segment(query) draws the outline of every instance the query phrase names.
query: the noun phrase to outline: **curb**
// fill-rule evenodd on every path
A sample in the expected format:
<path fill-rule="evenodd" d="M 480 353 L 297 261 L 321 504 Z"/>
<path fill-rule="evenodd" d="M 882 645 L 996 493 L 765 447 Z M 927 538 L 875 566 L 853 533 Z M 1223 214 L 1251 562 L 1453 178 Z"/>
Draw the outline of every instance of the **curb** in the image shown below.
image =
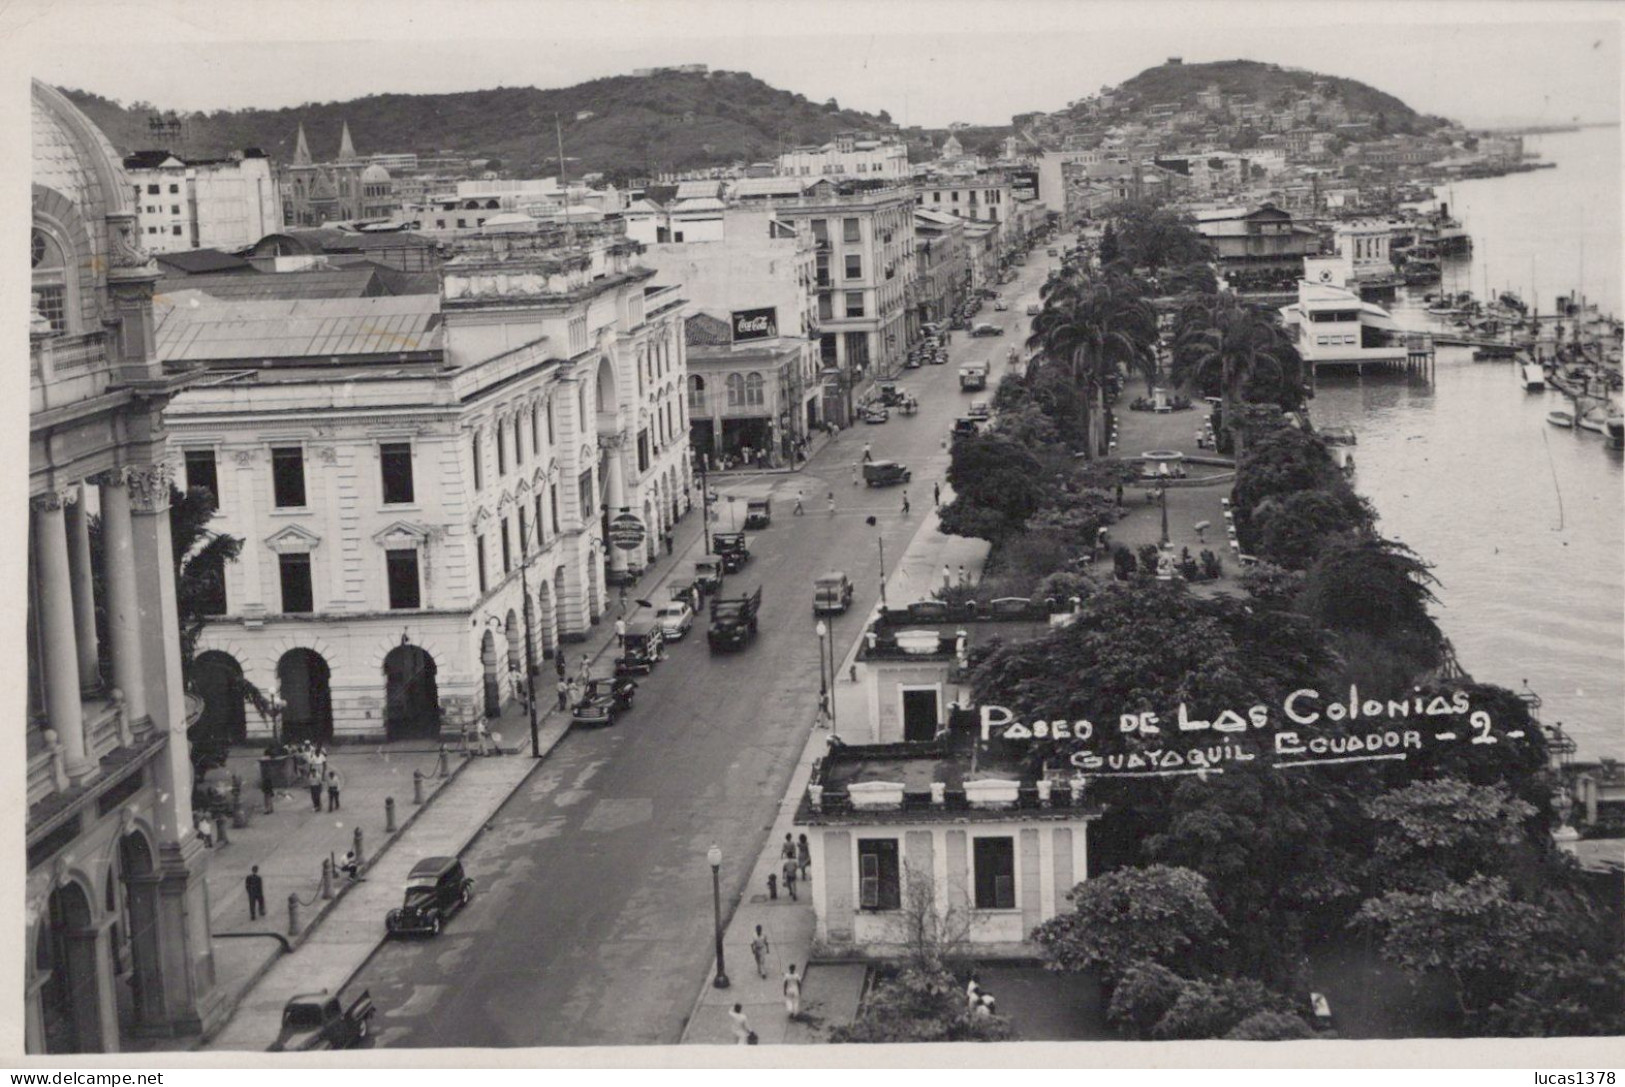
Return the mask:
<path fill-rule="evenodd" d="M 346 881 L 296 935 L 287 938 L 292 949 L 284 951 L 280 947 L 263 961 L 233 996 L 222 1002 L 224 1010 L 218 1021 L 186 1047 L 186 1051 L 196 1051 L 207 1045 L 230 1022 L 243 999 L 283 957 L 296 953 L 309 939 L 326 916 L 345 896 L 356 881 Z M 452 784 L 471 761 L 465 757 L 434 792 L 402 822 L 393 836 L 387 839 L 362 868 L 363 872 L 370 870 L 377 862 L 433 804 L 444 789 Z"/>

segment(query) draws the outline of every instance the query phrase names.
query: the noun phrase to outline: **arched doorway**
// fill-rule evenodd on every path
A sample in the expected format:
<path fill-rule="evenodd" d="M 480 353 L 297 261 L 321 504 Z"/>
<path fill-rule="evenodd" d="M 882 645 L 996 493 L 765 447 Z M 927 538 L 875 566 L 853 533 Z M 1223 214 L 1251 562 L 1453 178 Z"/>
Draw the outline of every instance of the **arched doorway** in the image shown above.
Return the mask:
<path fill-rule="evenodd" d="M 121 980 L 118 998 L 121 1025 L 131 1031 L 151 1029 L 161 1024 L 163 1019 L 161 971 L 158 946 L 158 917 L 159 885 L 152 849 L 144 833 L 133 831 L 122 836 L 119 843 L 116 880 L 110 878 L 108 886 L 121 885 L 123 891 L 117 912 L 119 918 L 114 943 L 115 970 Z"/>
<path fill-rule="evenodd" d="M 243 670 L 238 661 L 228 653 L 216 650 L 209 650 L 198 654 L 194 662 L 194 691 L 204 702 L 203 713 L 189 731 L 189 737 L 195 744 L 222 745 L 246 742 L 246 718 Z"/>
<path fill-rule="evenodd" d="M 40 991 L 45 1053 L 97 1053 L 110 1048 L 104 1044 L 98 1002 L 96 939 L 90 900 L 83 887 L 72 880 L 57 887 L 50 895 L 46 918 L 42 918 L 36 950 L 36 969 L 45 979 Z"/>
<path fill-rule="evenodd" d="M 507 666 L 510 673 L 521 673 L 523 668 L 523 633 L 518 616 L 514 610 L 509 609 L 504 626 L 506 645 Z"/>
<path fill-rule="evenodd" d="M 567 577 L 565 567 L 561 565 L 556 568 L 553 580 L 553 599 L 557 608 L 562 609 L 568 597 L 566 591 Z M 565 633 L 563 615 L 561 610 L 559 616 L 559 632 L 561 636 Z M 560 658 L 562 661 L 563 655 L 561 650 Z"/>
<path fill-rule="evenodd" d="M 492 631 L 488 629 L 484 632 L 481 645 L 481 659 L 483 672 L 484 712 L 487 717 L 498 717 L 501 710 L 501 695 L 498 681 L 497 652 Z"/>
<path fill-rule="evenodd" d="M 386 677 L 386 733 L 389 740 L 437 738 L 440 728 L 440 710 L 436 678 L 437 668 L 433 657 L 418 645 L 404 644 L 391 649 L 384 659 L 383 669 Z"/>
<path fill-rule="evenodd" d="M 556 651 L 557 630 L 555 624 L 556 620 L 549 583 L 544 580 L 538 587 L 537 602 L 537 622 L 543 659 L 550 659 Z"/>
<path fill-rule="evenodd" d="M 277 668 L 280 696 L 285 705 L 282 720 L 282 737 L 284 743 L 306 740 L 323 744 L 332 743 L 333 729 L 329 666 L 320 654 L 307 648 L 289 650 L 279 661 Z"/>
<path fill-rule="evenodd" d="M 645 527 L 645 565 L 652 565 L 658 557 L 658 547 L 659 527 L 656 521 L 656 516 L 650 502 L 646 497 L 642 505 L 643 519 Z"/>
<path fill-rule="evenodd" d="M 603 611 L 600 599 L 600 582 L 602 566 L 599 560 L 593 555 L 589 555 L 588 560 L 584 565 L 584 569 L 589 609 L 589 621 L 596 621 Z"/>

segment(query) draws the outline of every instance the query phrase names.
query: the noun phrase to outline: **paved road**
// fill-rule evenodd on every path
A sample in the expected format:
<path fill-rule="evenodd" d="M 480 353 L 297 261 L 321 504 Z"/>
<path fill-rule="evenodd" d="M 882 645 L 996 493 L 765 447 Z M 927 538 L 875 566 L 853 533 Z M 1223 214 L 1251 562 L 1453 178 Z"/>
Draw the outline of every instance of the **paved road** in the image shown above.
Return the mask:
<path fill-rule="evenodd" d="M 957 390 L 957 363 L 990 356 L 1001 373 L 1004 353 L 1027 333 L 1023 311 L 1050 263 L 1039 249 L 1018 281 L 1003 288 L 1012 309 L 977 316 L 1010 328 L 1004 337 L 976 339 L 955 332 L 950 365 L 905 372 L 900 382 L 920 399 L 920 414 L 847 430 L 799 474 L 732 478 L 720 488 L 743 517 L 745 496 L 774 493 L 775 522 L 757 536 L 752 562 L 727 580 L 729 589 L 765 585 L 761 632 L 755 643 L 737 655 L 709 654 L 700 625 L 639 687 L 636 707 L 611 729 L 571 732 L 536 775 L 498 812 L 464 860 L 477 883 L 477 898 L 434 941 L 396 942 L 379 949 L 354 984 L 369 988 L 380 1010 L 376 1038 L 383 1047 L 675 1044 L 712 959 L 711 875 L 704 855 L 713 842 L 723 849 L 723 905 L 766 889 L 742 887 L 814 720 L 818 687 L 817 645 L 811 613 L 811 580 L 822 569 L 844 568 L 858 585 L 853 609 L 834 623 L 838 652 L 845 653 L 877 599 L 882 539 L 889 568 L 903 553 L 930 505 L 932 485 L 948 467 L 941 439 L 970 398 Z M 850 471 L 868 441 L 877 459 L 897 459 L 912 466 L 911 517 L 901 515 L 901 489 L 853 486 Z M 797 489 L 806 493 L 806 516 L 790 516 Z M 825 494 L 836 493 L 837 514 L 828 515 Z M 729 502 L 722 500 L 720 528 L 728 529 Z"/>

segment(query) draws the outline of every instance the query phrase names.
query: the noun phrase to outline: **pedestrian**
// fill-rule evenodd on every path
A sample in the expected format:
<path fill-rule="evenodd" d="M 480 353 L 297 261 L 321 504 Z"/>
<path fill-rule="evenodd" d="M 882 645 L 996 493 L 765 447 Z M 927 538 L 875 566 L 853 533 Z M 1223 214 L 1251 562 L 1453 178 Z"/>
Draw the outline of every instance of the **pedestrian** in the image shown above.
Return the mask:
<path fill-rule="evenodd" d="M 313 805 L 313 810 L 317 812 L 322 811 L 322 795 L 325 783 L 322 772 L 313 764 L 308 773 L 307 782 Z"/>
<path fill-rule="evenodd" d="M 614 624 L 614 630 L 617 648 L 624 648 L 627 626 L 624 618 L 618 617 Z"/>
<path fill-rule="evenodd" d="M 771 949 L 770 945 L 761 925 L 756 925 L 754 935 L 750 945 L 752 954 L 756 964 L 760 978 L 765 979 L 767 975 L 767 957 Z"/>
<path fill-rule="evenodd" d="M 959 583 L 962 587 L 968 585 L 968 578 L 966 568 L 962 563 L 958 566 Z"/>
<path fill-rule="evenodd" d="M 828 691 L 822 691 L 819 697 L 817 727 L 822 728 L 829 728 L 831 724 L 830 701 Z"/>
<path fill-rule="evenodd" d="M 781 859 L 794 859 L 797 854 L 794 841 L 791 833 L 787 832 L 784 837 L 784 840 L 781 846 Z"/>
<path fill-rule="evenodd" d="M 902 497 L 902 514 L 906 516 L 910 513 L 910 503 L 907 491 L 904 489 Z"/>
<path fill-rule="evenodd" d="M 950 588 L 953 584 L 951 567 L 945 563 L 942 570 L 943 584 L 944 589 Z"/>
<path fill-rule="evenodd" d="M 860 464 L 854 463 L 852 470 L 852 484 L 856 487 L 860 481 Z"/>
<path fill-rule="evenodd" d="M 793 855 L 785 858 L 782 863 L 782 874 L 784 886 L 792 901 L 799 900 L 796 892 L 797 870 L 797 860 Z"/>
<path fill-rule="evenodd" d="M 940 493 L 941 495 L 940 483 L 933 483 L 933 498 L 935 507 L 940 507 L 941 503 Z"/>
<path fill-rule="evenodd" d="M 479 756 L 486 756 L 491 753 L 489 745 L 489 732 L 486 720 L 483 716 L 476 721 L 476 739 Z"/>
<path fill-rule="evenodd" d="M 804 882 L 809 878 L 808 873 L 811 865 L 810 846 L 806 833 L 801 833 L 797 840 L 797 861 L 800 879 Z"/>
<path fill-rule="evenodd" d="M 866 442 L 864 447 L 863 456 L 863 460 L 865 463 L 869 463 L 873 461 L 871 444 Z"/>
<path fill-rule="evenodd" d="M 741 1045 L 749 1045 L 754 1034 L 750 1028 L 745 1014 L 740 1003 L 735 1003 L 729 1013 L 736 1044 Z"/>
<path fill-rule="evenodd" d="M 778 897 L 777 880 L 777 872 L 770 872 L 767 877 L 766 883 L 769 892 L 770 900 L 777 901 Z"/>
<path fill-rule="evenodd" d="M 800 1013 L 800 1006 L 802 982 L 801 978 L 797 973 L 796 966 L 793 962 L 788 967 L 784 976 L 782 986 L 788 1017 L 793 1019 L 798 1017 Z"/>
<path fill-rule="evenodd" d="M 340 871 L 350 879 L 359 880 L 359 861 L 354 851 L 347 851 L 343 859 L 338 866 Z"/>
<path fill-rule="evenodd" d="M 196 821 L 196 830 L 206 847 L 212 849 L 214 845 L 214 827 L 213 822 L 207 814 L 201 814 Z"/>
<path fill-rule="evenodd" d="M 568 703 L 572 707 L 578 704 L 582 697 L 582 688 L 576 679 L 572 678 L 566 683 Z"/>
<path fill-rule="evenodd" d="M 795 516 L 802 516 L 804 512 L 803 495 L 802 491 L 798 489 L 796 496 L 794 508 L 793 512 Z"/>
<path fill-rule="evenodd" d="M 557 681 L 557 689 L 558 709 L 562 711 L 569 709 L 569 703 L 570 685 L 567 680 L 562 677 Z"/>
<path fill-rule="evenodd" d="M 326 788 L 329 811 L 336 811 L 340 809 L 340 791 L 343 783 L 342 778 L 338 771 L 330 768 L 327 772 L 326 781 Z"/>
<path fill-rule="evenodd" d="M 828 495 L 828 511 L 832 516 L 836 510 L 836 506 L 834 492 L 830 491 Z"/>
<path fill-rule="evenodd" d="M 275 787 L 269 772 L 262 772 L 260 786 L 264 804 L 263 808 L 264 814 L 272 814 L 274 810 L 274 803 Z"/>
<path fill-rule="evenodd" d="M 312 769 L 325 780 L 328 756 L 324 748 L 317 744 L 311 752 L 310 763 Z"/>
<path fill-rule="evenodd" d="M 257 865 L 251 867 L 251 871 L 245 879 L 245 887 L 248 899 L 251 922 L 267 914 L 264 890 L 264 884 Z"/>
<path fill-rule="evenodd" d="M 591 660 L 588 654 L 583 653 L 580 659 L 579 678 L 584 682 L 591 676 Z"/>

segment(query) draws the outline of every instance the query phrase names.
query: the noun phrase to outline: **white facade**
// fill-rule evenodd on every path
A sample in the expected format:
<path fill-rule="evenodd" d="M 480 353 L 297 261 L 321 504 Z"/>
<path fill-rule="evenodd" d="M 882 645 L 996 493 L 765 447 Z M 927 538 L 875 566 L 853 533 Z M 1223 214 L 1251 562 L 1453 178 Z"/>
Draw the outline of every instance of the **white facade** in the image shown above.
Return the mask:
<path fill-rule="evenodd" d="M 1406 362 L 1409 351 L 1404 337 L 1388 312 L 1379 306 L 1362 301 L 1356 293 L 1337 284 L 1337 260 L 1305 260 L 1305 274 L 1314 278 L 1299 281 L 1298 302 L 1280 309 L 1283 320 L 1304 360 L 1316 368 L 1328 365 L 1344 366 L 1368 364 L 1391 365 Z"/>
<path fill-rule="evenodd" d="M 798 148 L 778 155 L 779 173 L 797 176 L 839 176 L 863 178 L 906 178 L 910 171 L 906 145 L 898 142 L 840 137 L 834 141 L 817 148 Z"/>
<path fill-rule="evenodd" d="M 227 570 L 226 613 L 206 627 L 198 650 L 287 702 L 283 733 L 331 737 L 430 737 L 500 711 L 522 682 L 527 621 L 537 663 L 584 636 L 606 609 L 606 582 L 646 565 L 673 519 L 688 508 L 680 300 L 644 291 L 652 273 L 631 263 L 635 247 L 607 238 L 585 245 L 547 249 L 534 237 L 472 241 L 443 271 L 443 362 L 317 364 L 267 370 L 199 388 L 173 402 L 166 418 L 187 466 L 213 464 L 221 505 L 213 528 L 245 539 L 241 558 Z M 606 551 L 603 521 L 624 509 L 643 517 L 650 533 L 644 552 Z M 270 723 L 254 719 L 237 725 L 249 734 L 268 734 Z"/>
<path fill-rule="evenodd" d="M 205 247 L 229 250 L 249 246 L 281 227 L 277 185 L 268 159 L 256 157 L 188 164 L 172 156 L 167 161 L 151 167 L 126 169 L 132 184 L 143 246 L 153 252 L 173 252 Z"/>

